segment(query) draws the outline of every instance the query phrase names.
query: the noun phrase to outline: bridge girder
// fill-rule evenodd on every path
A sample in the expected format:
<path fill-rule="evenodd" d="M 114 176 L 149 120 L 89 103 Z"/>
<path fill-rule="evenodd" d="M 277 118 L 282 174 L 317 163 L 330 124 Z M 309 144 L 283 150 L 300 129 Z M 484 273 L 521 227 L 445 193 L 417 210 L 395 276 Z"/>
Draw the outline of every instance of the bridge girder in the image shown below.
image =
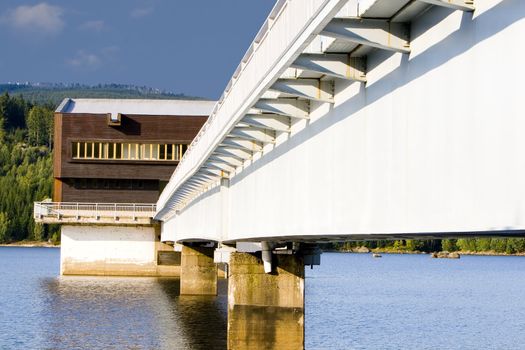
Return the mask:
<path fill-rule="evenodd" d="M 361 57 L 352 57 L 348 54 L 302 54 L 292 63 L 291 67 L 324 75 L 342 79 L 353 80 L 362 82 L 366 82 L 365 64 L 366 60 Z"/>
<path fill-rule="evenodd" d="M 209 161 L 218 162 L 226 164 L 228 164 L 235 167 L 240 166 L 242 166 L 244 162 L 235 157 L 217 154 L 214 154 L 208 158 Z"/>
<path fill-rule="evenodd" d="M 222 170 L 220 170 L 213 168 L 201 167 L 198 172 L 197 174 L 201 173 L 206 175 L 207 174 L 210 176 L 218 177 L 223 178 L 227 178 L 229 177 L 229 173 Z"/>
<path fill-rule="evenodd" d="M 288 99 L 261 99 L 254 104 L 254 109 L 262 111 L 264 113 L 272 113 L 285 116 L 296 118 L 305 119 L 309 119 L 309 104 L 306 100 Z"/>
<path fill-rule="evenodd" d="M 390 22 L 389 20 L 379 19 L 351 18 L 335 18 L 328 24 L 320 34 L 326 36 L 359 44 L 386 50 L 404 53 L 410 53 L 409 36 L 409 27 L 406 23 L 396 22 Z"/>
<path fill-rule="evenodd" d="M 450 8 L 456 10 L 464 11 L 467 12 L 471 12 L 475 10 L 474 3 L 474 1 L 470 0 L 418 0 L 418 1 L 434 5 L 439 6 Z"/>
<path fill-rule="evenodd" d="M 247 160 L 252 158 L 253 154 L 253 152 L 244 149 L 228 146 L 220 146 L 216 148 L 215 153 L 220 154 L 237 157 L 238 159 Z"/>
<path fill-rule="evenodd" d="M 219 170 L 225 171 L 229 173 L 231 173 L 235 171 L 235 167 L 231 166 L 226 163 L 214 161 L 207 161 L 204 165 L 205 167 L 212 168 Z"/>
<path fill-rule="evenodd" d="M 250 152 L 258 152 L 262 150 L 263 144 L 254 140 L 247 140 L 243 138 L 235 137 L 229 136 L 231 137 L 227 137 L 222 141 L 221 146 L 224 146 L 238 149 L 243 150 Z"/>
<path fill-rule="evenodd" d="M 334 103 L 333 88 L 333 82 L 329 81 L 322 81 L 319 79 L 305 79 L 278 79 L 269 89 L 275 91 L 300 98 L 304 98 L 310 100 L 332 103 Z"/>
<path fill-rule="evenodd" d="M 264 128 L 273 130 L 277 131 L 290 132 L 291 121 L 290 117 L 273 114 L 246 114 L 242 120 L 242 122 L 250 126 Z"/>
<path fill-rule="evenodd" d="M 257 141 L 263 143 L 275 143 L 275 132 L 271 130 L 266 129 L 262 129 L 251 127 L 235 127 L 230 133 L 230 135 L 239 138 L 247 140 L 252 140 Z"/>
<path fill-rule="evenodd" d="M 221 176 L 217 175 L 211 175 L 205 174 L 198 172 L 193 177 L 193 178 L 205 181 L 207 183 L 215 181 Z"/>

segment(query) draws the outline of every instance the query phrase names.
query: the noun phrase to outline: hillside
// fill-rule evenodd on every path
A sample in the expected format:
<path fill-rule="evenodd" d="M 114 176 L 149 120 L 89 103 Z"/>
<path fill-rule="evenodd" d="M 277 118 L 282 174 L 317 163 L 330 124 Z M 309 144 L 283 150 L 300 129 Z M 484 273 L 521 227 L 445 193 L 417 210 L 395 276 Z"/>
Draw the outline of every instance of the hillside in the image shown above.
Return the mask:
<path fill-rule="evenodd" d="M 64 98 L 120 98 L 167 99 L 187 99 L 202 100 L 203 98 L 192 96 L 187 96 L 181 93 L 177 94 L 157 89 L 141 86 L 114 84 L 101 84 L 93 86 L 77 84 L 57 84 L 35 83 L 0 83 L 0 95 L 8 92 L 12 97 L 22 95 L 26 101 L 32 104 L 45 104 L 53 106 L 57 106 Z"/>

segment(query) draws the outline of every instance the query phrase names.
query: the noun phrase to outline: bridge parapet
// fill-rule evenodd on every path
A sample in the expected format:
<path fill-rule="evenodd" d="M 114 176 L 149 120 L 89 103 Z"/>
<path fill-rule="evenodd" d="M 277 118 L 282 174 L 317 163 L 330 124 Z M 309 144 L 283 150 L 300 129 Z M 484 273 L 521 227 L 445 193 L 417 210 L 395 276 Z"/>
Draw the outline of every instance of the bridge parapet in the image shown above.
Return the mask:
<path fill-rule="evenodd" d="M 138 225 L 151 225 L 156 211 L 156 204 L 128 203 L 84 203 L 62 202 L 34 202 L 34 218 L 36 222 L 48 224 L 74 223 L 81 224 L 104 224 L 125 225 L 129 224 Z"/>

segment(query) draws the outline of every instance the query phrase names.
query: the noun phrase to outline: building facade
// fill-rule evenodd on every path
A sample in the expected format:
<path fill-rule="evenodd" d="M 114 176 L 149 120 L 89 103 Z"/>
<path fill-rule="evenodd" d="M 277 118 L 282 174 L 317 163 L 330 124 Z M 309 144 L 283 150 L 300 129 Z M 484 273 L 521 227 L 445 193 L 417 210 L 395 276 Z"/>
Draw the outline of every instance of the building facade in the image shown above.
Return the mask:
<path fill-rule="evenodd" d="M 53 202 L 129 203 L 154 203 L 189 145 L 209 115 L 215 103 L 210 101 L 159 100 L 65 99 L 55 113 L 54 186 Z"/>
<path fill-rule="evenodd" d="M 72 275 L 180 276 L 180 252 L 174 250 L 173 245 L 160 242 L 160 224 L 153 219 L 157 198 L 190 144 L 210 114 L 215 102 L 208 101 L 161 100 L 75 99 L 66 99 L 55 112 L 54 185 L 54 201 L 35 202 L 35 222 L 61 224 L 61 275 Z"/>

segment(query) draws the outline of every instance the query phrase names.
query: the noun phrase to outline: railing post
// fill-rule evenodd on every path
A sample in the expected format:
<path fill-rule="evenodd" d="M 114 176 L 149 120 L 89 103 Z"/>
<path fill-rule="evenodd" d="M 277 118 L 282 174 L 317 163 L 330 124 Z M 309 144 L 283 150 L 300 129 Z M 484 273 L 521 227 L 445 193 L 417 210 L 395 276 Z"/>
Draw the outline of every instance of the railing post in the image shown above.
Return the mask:
<path fill-rule="evenodd" d="M 135 221 L 136 219 L 136 205 L 134 202 L 133 207 L 132 220 Z"/>
<path fill-rule="evenodd" d="M 98 203 L 96 203 L 95 206 L 95 218 L 97 221 L 99 217 L 98 212 Z"/>
<path fill-rule="evenodd" d="M 76 215 L 78 221 L 80 219 L 79 208 L 79 204 L 77 201 L 76 206 Z"/>
<path fill-rule="evenodd" d="M 116 222 L 117 218 L 117 205 L 118 204 L 114 203 L 114 219 Z"/>

